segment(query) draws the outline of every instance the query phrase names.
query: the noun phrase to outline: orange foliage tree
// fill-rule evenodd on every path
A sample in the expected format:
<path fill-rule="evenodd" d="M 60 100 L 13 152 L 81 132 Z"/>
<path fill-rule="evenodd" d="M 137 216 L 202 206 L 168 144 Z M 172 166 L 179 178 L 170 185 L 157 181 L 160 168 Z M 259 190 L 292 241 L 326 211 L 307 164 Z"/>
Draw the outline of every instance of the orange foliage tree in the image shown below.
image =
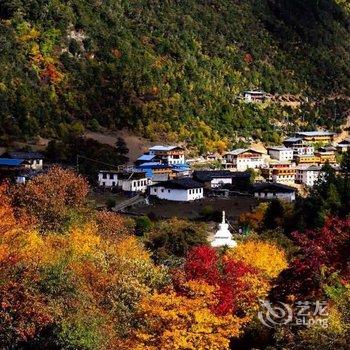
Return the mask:
<path fill-rule="evenodd" d="M 38 220 L 42 229 L 47 230 L 58 230 L 67 221 L 74 211 L 83 208 L 89 188 L 85 179 L 71 170 L 66 170 L 54 165 L 47 173 L 37 176 L 24 185 L 15 187 L 12 194 L 15 205 Z"/>
<path fill-rule="evenodd" d="M 11 204 L 11 198 L 8 194 L 9 187 L 8 184 L 4 183 L 0 185 L 0 235 L 4 234 L 6 232 L 12 228 L 16 226 L 16 221 L 12 205 Z"/>
<path fill-rule="evenodd" d="M 135 314 L 140 300 L 152 295 L 154 291 L 162 287 L 169 282 L 166 271 L 162 268 L 154 265 L 149 254 L 135 237 L 131 236 L 115 241 L 98 235 L 96 223 L 92 222 L 79 227 L 74 227 L 62 234 L 50 233 L 44 235 L 32 230 L 19 230 L 15 236 L 3 236 L 0 240 L 0 252 L 5 246 L 7 254 L 4 259 L 0 259 L 0 348 L 6 348 L 11 345 L 15 346 L 20 343 L 33 344 L 39 348 L 48 341 L 57 343 L 61 348 L 105 349 L 112 348 L 117 340 L 130 332 L 135 325 Z"/>
<path fill-rule="evenodd" d="M 251 212 L 245 212 L 240 215 L 238 220 L 240 225 L 246 226 L 253 230 L 254 231 L 258 231 L 262 226 L 264 222 L 265 213 L 268 205 L 265 203 L 261 203 L 261 204 Z"/>
<path fill-rule="evenodd" d="M 242 325 L 248 320 L 230 315 L 220 316 L 212 312 L 212 307 L 214 307 L 216 302 L 215 295 L 216 287 L 200 282 L 192 281 L 182 285 L 187 292 L 181 294 L 171 291 L 163 293 L 156 293 L 152 296 L 143 300 L 139 306 L 139 317 L 144 320 L 141 328 L 135 332 L 132 340 L 126 343 L 128 344 L 122 348 L 128 347 L 134 350 L 140 350 L 142 349 L 153 350 L 161 349 L 166 350 L 181 350 L 190 349 L 203 350 L 208 349 L 215 350 L 228 349 L 230 337 L 238 337 Z"/>
<path fill-rule="evenodd" d="M 116 239 L 120 238 L 131 233 L 134 229 L 134 222 L 131 220 L 124 217 L 119 214 L 111 212 L 105 211 L 98 211 L 95 215 L 97 225 L 98 229 L 98 233 L 103 236 L 106 236 L 111 239 L 115 238 Z"/>

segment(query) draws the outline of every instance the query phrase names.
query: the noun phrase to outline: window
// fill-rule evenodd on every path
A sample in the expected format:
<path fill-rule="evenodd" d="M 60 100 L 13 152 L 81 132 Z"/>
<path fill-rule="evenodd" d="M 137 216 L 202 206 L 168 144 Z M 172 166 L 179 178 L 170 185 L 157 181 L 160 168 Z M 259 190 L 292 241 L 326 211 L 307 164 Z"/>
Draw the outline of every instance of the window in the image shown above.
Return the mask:
<path fill-rule="evenodd" d="M 140 181 L 137 181 L 137 186 L 140 186 Z"/>
<path fill-rule="evenodd" d="M 156 188 L 153 189 L 155 194 L 157 192 L 157 188 Z"/>
<path fill-rule="evenodd" d="M 102 175 L 103 179 L 107 179 L 107 174 L 105 173 L 103 173 L 103 177 Z"/>
<path fill-rule="evenodd" d="M 162 194 L 164 191 L 164 189 L 161 189 Z"/>
<path fill-rule="evenodd" d="M 113 188 L 115 185 L 115 181 L 113 181 L 112 184 Z"/>
<path fill-rule="evenodd" d="M 171 192 L 169 188 L 168 191 L 169 194 Z"/>
<path fill-rule="evenodd" d="M 114 179 L 114 174 L 109 174 L 110 178 L 110 179 Z"/>

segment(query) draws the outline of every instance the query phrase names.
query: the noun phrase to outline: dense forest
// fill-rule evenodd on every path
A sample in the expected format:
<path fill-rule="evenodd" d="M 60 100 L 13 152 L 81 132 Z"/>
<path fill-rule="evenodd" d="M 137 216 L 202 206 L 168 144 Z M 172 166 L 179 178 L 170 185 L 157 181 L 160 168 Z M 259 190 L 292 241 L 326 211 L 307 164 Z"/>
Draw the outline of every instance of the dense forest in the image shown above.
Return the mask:
<path fill-rule="evenodd" d="M 165 220 L 146 217 L 129 217 L 113 212 L 96 210 L 88 196 L 89 186 L 85 179 L 71 170 L 53 167 L 49 171 L 30 180 L 25 185 L 0 183 L 0 348 L 6 350 L 206 350 L 286 349 L 293 350 L 349 350 L 350 332 L 350 279 L 349 252 L 350 244 L 349 153 L 343 165 L 344 176 L 336 175 L 329 166 L 326 170 L 328 182 L 316 185 L 310 197 L 293 204 L 276 201 L 262 203 L 251 212 L 241 213 L 240 224 L 251 227 L 247 234 L 234 236 L 238 246 L 215 249 L 209 245 L 207 239 L 213 228 L 210 223 L 173 218 Z M 261 300 L 277 305 L 269 326 L 263 323 L 260 315 L 266 312 Z M 299 305 L 312 305 L 304 314 L 306 323 L 293 323 L 300 311 Z M 287 318 L 280 306 L 282 302 L 294 311 L 293 322 Z M 324 313 L 316 311 L 314 305 L 318 301 L 327 306 Z M 306 216 L 299 216 L 302 207 Z"/>
<path fill-rule="evenodd" d="M 342 118 L 349 107 L 348 94 L 350 86 L 350 11 L 346 1 L 338 0 L 253 0 L 239 1 L 217 0 L 187 1 L 170 0 L 93 0 L 2 0 L 0 10 L 0 133 L 3 141 L 13 138 L 27 139 L 39 134 L 48 138 L 59 137 L 69 125 L 78 121 L 88 128 L 97 130 L 102 126 L 110 129 L 126 127 L 146 137 L 171 141 L 189 141 L 200 149 L 211 149 L 251 137 L 269 142 L 278 142 L 281 134 L 298 126 L 297 121 L 302 120 L 306 129 L 321 126 L 336 129 L 342 122 Z M 239 97 L 245 89 L 262 89 L 274 95 L 295 95 L 301 104 L 296 108 L 275 103 L 246 104 Z"/>

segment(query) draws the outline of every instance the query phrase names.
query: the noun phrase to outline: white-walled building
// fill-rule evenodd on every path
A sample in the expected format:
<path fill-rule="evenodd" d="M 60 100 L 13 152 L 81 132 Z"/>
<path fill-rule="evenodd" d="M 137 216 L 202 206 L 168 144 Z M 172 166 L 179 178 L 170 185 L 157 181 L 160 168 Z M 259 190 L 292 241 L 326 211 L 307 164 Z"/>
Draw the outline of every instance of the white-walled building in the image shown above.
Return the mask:
<path fill-rule="evenodd" d="M 274 147 L 269 147 L 268 149 L 268 153 L 272 159 L 275 159 L 282 162 L 287 161 L 291 161 L 293 158 L 293 149 L 282 146 L 278 146 Z"/>
<path fill-rule="evenodd" d="M 184 202 L 197 200 L 203 198 L 204 194 L 204 189 L 202 184 L 189 178 L 179 178 L 150 186 L 150 195 L 157 197 L 161 199 L 172 201 L 182 201 Z"/>
<path fill-rule="evenodd" d="M 303 165 L 305 166 L 299 166 L 297 169 L 296 178 L 296 182 L 303 184 L 308 187 L 312 187 L 319 181 L 324 177 L 324 173 L 322 170 L 323 166 L 314 165 L 308 166 Z M 339 171 L 339 166 L 337 166 L 333 165 L 332 167 L 336 172 Z"/>
<path fill-rule="evenodd" d="M 2 156 L 6 158 L 13 159 L 21 160 L 25 160 L 32 170 L 42 170 L 43 168 L 43 161 L 44 157 L 41 153 L 35 152 L 31 152 L 18 151 L 14 152 L 8 152 L 3 155 Z"/>
<path fill-rule="evenodd" d="M 262 168 L 261 171 L 261 175 L 268 181 L 285 184 L 291 184 L 295 182 L 296 170 L 296 168 L 295 163 L 285 162 L 279 162 L 277 163 L 271 162 L 268 167 Z"/>
<path fill-rule="evenodd" d="M 296 145 L 293 147 L 294 155 L 297 156 L 305 156 L 303 155 L 309 156 L 313 156 L 315 151 L 315 148 L 312 146 L 306 145 L 302 144 L 304 145 Z"/>
<path fill-rule="evenodd" d="M 320 143 L 318 142 L 327 143 L 331 143 L 334 139 L 336 135 L 336 133 L 335 132 L 325 131 L 302 131 L 304 132 L 299 132 L 295 133 L 295 136 L 303 139 L 303 141 L 310 143 Z"/>
<path fill-rule="evenodd" d="M 118 186 L 118 172 L 116 171 L 101 170 L 98 174 L 98 185 L 101 187 L 113 188 Z"/>
<path fill-rule="evenodd" d="M 266 93 L 263 91 L 253 90 L 249 90 L 251 91 L 245 91 L 244 90 L 243 95 L 245 102 L 249 103 L 254 102 L 261 102 L 265 101 L 266 97 Z"/>
<path fill-rule="evenodd" d="M 134 193 L 138 192 L 145 193 L 149 184 L 149 180 L 147 179 L 146 174 L 145 172 L 137 171 L 133 171 L 135 172 L 130 172 L 118 173 L 118 187 L 119 187 L 124 191 L 128 193 Z"/>
<path fill-rule="evenodd" d="M 263 152 L 251 149 L 237 149 L 226 153 L 223 157 L 223 165 L 227 168 L 236 168 L 237 171 L 245 171 L 250 168 L 250 169 L 254 169 L 259 168 L 265 164 L 263 157 Z"/>
<path fill-rule="evenodd" d="M 303 184 L 308 187 L 313 187 L 318 180 L 320 176 L 322 167 L 320 166 L 310 166 L 306 167 L 299 167 L 297 170 L 296 181 L 299 183 Z"/>
<path fill-rule="evenodd" d="M 157 156 L 157 158 L 166 163 L 170 165 L 179 164 L 184 164 L 185 162 L 185 153 L 183 148 L 178 146 L 170 146 L 159 145 L 149 148 L 148 154 L 151 156 Z"/>
<path fill-rule="evenodd" d="M 350 138 L 347 138 L 343 140 L 336 145 L 336 148 L 338 152 L 347 152 L 350 148 Z"/>
<path fill-rule="evenodd" d="M 232 185 L 233 182 L 245 180 L 248 182 L 250 178 L 251 174 L 248 172 L 235 172 L 228 170 L 198 170 L 193 172 L 193 179 L 203 184 L 205 188 L 216 188 L 221 187 L 225 185 Z"/>
<path fill-rule="evenodd" d="M 293 149 L 294 153 L 294 156 L 310 156 L 314 155 L 315 149 L 315 147 L 310 144 L 299 137 L 292 137 L 284 140 L 283 145 L 284 143 L 285 147 Z"/>
<path fill-rule="evenodd" d="M 284 201 L 291 202 L 295 201 L 296 193 L 296 189 L 292 187 L 277 183 L 262 183 L 253 185 L 253 192 L 255 197 L 258 198 L 268 200 L 275 199 L 279 199 Z"/>

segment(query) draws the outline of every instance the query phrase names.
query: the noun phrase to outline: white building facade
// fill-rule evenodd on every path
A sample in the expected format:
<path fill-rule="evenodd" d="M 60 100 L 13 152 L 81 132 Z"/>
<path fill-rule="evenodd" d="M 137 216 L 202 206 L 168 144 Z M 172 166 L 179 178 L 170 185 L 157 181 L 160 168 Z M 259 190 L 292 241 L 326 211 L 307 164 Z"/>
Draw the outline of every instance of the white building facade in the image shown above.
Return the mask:
<path fill-rule="evenodd" d="M 308 187 L 313 187 L 319 179 L 322 172 L 321 171 L 322 167 L 320 166 L 310 166 L 308 167 L 299 167 L 297 170 L 296 181 L 302 184 L 303 184 Z"/>
<path fill-rule="evenodd" d="M 119 186 L 118 185 L 118 174 L 117 172 L 109 171 L 105 171 L 101 170 L 98 174 L 98 185 L 101 187 L 105 187 L 110 188 Z"/>
<path fill-rule="evenodd" d="M 295 201 L 296 195 L 296 189 L 283 184 L 275 183 L 263 183 L 254 185 L 254 197 L 261 199 L 266 200 L 278 199 L 284 201 L 291 202 Z"/>
<path fill-rule="evenodd" d="M 172 201 L 176 201 L 185 202 L 197 200 L 204 198 L 204 190 L 203 185 L 189 178 L 183 178 L 165 182 L 150 186 L 150 195 L 154 196 L 160 199 Z"/>
<path fill-rule="evenodd" d="M 131 193 L 145 193 L 147 190 L 149 183 L 149 181 L 146 176 L 146 173 L 142 171 L 133 171 L 128 172 L 118 173 L 118 187 L 122 189 L 124 192 Z"/>
<path fill-rule="evenodd" d="M 255 150 L 249 149 L 237 149 L 232 151 L 225 154 L 223 158 L 223 165 L 227 168 L 235 168 L 239 171 L 245 171 L 248 169 L 254 169 L 262 167 L 265 163 L 263 157 L 263 153 Z"/>
<path fill-rule="evenodd" d="M 154 155 L 158 157 L 163 161 L 170 165 L 179 164 L 184 164 L 185 162 L 185 157 L 184 150 L 182 147 L 176 146 L 168 146 L 159 145 L 149 148 L 149 153 L 150 155 Z"/>
<path fill-rule="evenodd" d="M 287 161 L 291 161 L 293 158 L 294 153 L 292 148 L 280 147 L 272 147 L 268 148 L 268 153 L 272 159 L 275 159 L 282 162 Z"/>
<path fill-rule="evenodd" d="M 301 145 L 297 145 L 293 147 L 294 153 L 294 155 L 305 155 L 310 156 L 314 155 L 315 149 L 313 146 Z"/>

